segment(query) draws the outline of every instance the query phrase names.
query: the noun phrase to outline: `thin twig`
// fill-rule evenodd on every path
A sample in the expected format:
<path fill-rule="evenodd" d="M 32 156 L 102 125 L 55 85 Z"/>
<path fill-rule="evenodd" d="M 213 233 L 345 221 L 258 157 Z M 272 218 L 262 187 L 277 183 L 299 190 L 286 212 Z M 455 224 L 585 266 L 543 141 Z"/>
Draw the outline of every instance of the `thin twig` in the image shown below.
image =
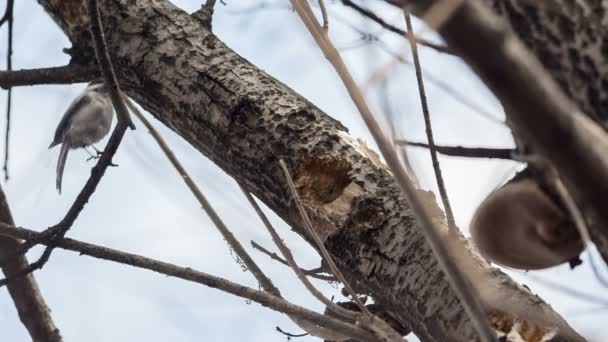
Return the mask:
<path fill-rule="evenodd" d="M 436 150 L 434 143 L 434 139 L 431 120 L 424 85 L 418 52 L 416 43 L 411 34 L 409 40 L 414 63 L 416 77 L 425 125 L 425 132 L 427 137 L 432 164 L 438 188 L 447 219 L 448 227 L 452 229 L 457 229 L 455 222 L 453 213 L 447 192 Z M 406 24 L 408 31 L 413 34 L 413 28 L 410 16 L 408 13 L 404 12 Z"/>
<path fill-rule="evenodd" d="M 448 146 L 434 145 L 436 151 L 441 154 L 449 156 L 472 158 L 479 158 L 498 159 L 513 160 L 513 155 L 516 151 L 515 149 L 507 148 L 487 148 L 475 147 L 453 146 Z M 402 140 L 396 140 L 394 144 L 400 145 L 425 148 L 429 149 L 429 145 L 424 143 L 414 142 Z"/>
<path fill-rule="evenodd" d="M 350 311 L 338 306 L 320 292 L 306 277 L 302 269 L 297 264 L 293 255 L 281 238 L 259 206 L 248 191 L 239 184 L 240 188 L 264 224 L 270 234 L 273 241 L 284 257 L 286 262 L 292 269 L 298 278 L 312 295 L 339 315 L 356 321 L 359 317 L 359 313 Z"/>
<path fill-rule="evenodd" d="M 301 8 L 309 5 L 303 0 L 290 0 L 298 14 L 307 27 L 324 54 L 339 75 L 381 151 L 396 180 L 416 214 L 419 225 L 446 277 L 452 286 L 479 335 L 481 341 L 494 341 L 496 336 L 491 326 L 478 296 L 473 289 L 470 282 L 456 263 L 456 259 L 453 254 L 461 252 L 452 246 L 448 246 L 448 241 L 443 238 L 440 231 L 434 224 L 426 208 L 416 196 L 416 190 L 411 183 L 405 171 L 402 167 L 393 145 L 387 137 L 382 134 L 381 128 L 371 112 L 339 53 L 326 36 L 322 35 L 318 23 L 315 19 L 308 16 Z"/>
<path fill-rule="evenodd" d="M 252 247 L 257 250 L 266 255 L 272 259 L 284 265 L 289 266 L 288 262 L 275 253 L 268 250 L 254 241 L 252 239 L 251 243 Z M 309 270 L 301 269 L 304 274 L 311 277 L 321 280 L 328 281 L 338 281 L 335 277 L 330 276 L 326 276 L 318 273 L 324 270 L 320 267 L 315 269 Z"/>
<path fill-rule="evenodd" d="M 244 298 L 257 302 L 269 308 L 303 320 L 309 321 L 320 326 L 340 333 L 362 341 L 379 341 L 376 337 L 364 329 L 328 316 L 322 315 L 291 303 L 264 291 L 255 290 L 216 276 L 194 270 L 188 267 L 182 267 L 134 254 L 66 238 L 56 242 L 56 247 L 77 252 L 81 255 L 86 255 L 96 258 L 115 262 L 157 272 L 162 274 L 205 285 Z M 52 244 L 35 231 L 0 223 L 0 235 L 31 241 L 37 241 L 48 246 Z"/>
<path fill-rule="evenodd" d="M 263 272 L 224 223 L 189 174 L 178 160 L 173 152 L 159 133 L 145 117 L 141 112 L 129 99 L 125 97 L 128 106 L 135 115 L 143 124 L 148 130 L 150 134 L 159 146 L 165 155 L 181 177 L 188 188 L 197 200 L 223 237 L 239 258 L 260 284 L 264 290 L 277 296 L 280 296 L 280 292 Z"/>
<path fill-rule="evenodd" d="M 318 0 L 318 3 L 322 13 L 323 23 L 323 30 L 326 34 L 328 31 L 328 16 L 326 8 L 323 0 Z"/>
<path fill-rule="evenodd" d="M 593 252 L 590 247 L 592 242 L 588 227 L 580 210 L 574 200 L 561 180 L 557 172 L 551 165 L 553 172 L 556 176 L 554 178 L 554 185 L 574 222 L 575 226 L 579 232 L 584 248 L 587 252 L 591 268 L 596 278 L 604 287 L 608 287 L 608 281 L 601 273 L 597 267 L 597 262 L 593 256 Z"/>
<path fill-rule="evenodd" d="M 0 88 L 8 89 L 9 87 L 23 86 L 58 84 L 69 84 L 83 82 L 87 82 L 100 76 L 99 66 L 93 65 L 84 65 L 70 64 L 64 66 L 44 68 L 16 70 L 10 72 L 6 71 L 0 71 Z"/>
<path fill-rule="evenodd" d="M 497 118 L 497 116 L 491 113 L 459 90 L 451 85 L 450 83 L 446 82 L 440 77 L 435 75 L 427 69 L 421 68 L 424 74 L 424 78 L 448 94 L 453 98 L 462 104 L 470 108 L 473 112 L 494 123 L 502 126 L 506 126 L 505 122 Z M 413 63 L 403 56 L 391 50 L 388 45 L 379 39 L 373 42 L 385 52 L 393 57 L 398 62 L 408 66 L 413 67 Z M 383 66 L 379 67 L 368 79 L 365 83 L 364 89 L 365 88 L 375 81 L 382 79 L 387 75 L 390 74 L 390 69 L 394 63 L 388 62 Z"/>
<path fill-rule="evenodd" d="M 273 241 L 283 255 L 286 261 L 306 288 L 313 296 L 326 305 L 328 309 L 338 315 L 349 319 L 355 322 L 359 322 L 362 326 L 366 327 L 380 335 L 386 340 L 395 341 L 403 341 L 402 337 L 389 325 L 378 317 L 371 315 L 362 316 L 362 313 L 348 310 L 336 304 L 326 297 L 312 285 L 296 262 L 290 250 L 284 243 L 268 219 L 252 196 L 243 186 L 239 184 L 242 191 L 264 224 L 271 236 Z"/>
<path fill-rule="evenodd" d="M 439 52 L 454 55 L 456 54 L 449 48 L 443 45 L 437 44 L 424 39 L 418 38 L 414 36 L 412 32 L 407 32 L 396 27 L 388 23 L 381 18 L 372 11 L 361 6 L 357 4 L 350 0 L 341 0 L 344 5 L 352 8 L 363 16 L 367 17 L 378 24 L 382 27 L 390 31 L 408 39 L 411 36 L 413 36 L 418 44 L 431 48 Z"/>
<path fill-rule="evenodd" d="M 282 159 L 279 162 L 284 173 L 290 191 L 298 209 L 304 225 L 309 236 L 312 237 L 320 251 L 323 258 L 326 263 L 338 280 L 343 283 L 347 291 L 362 312 L 368 315 L 371 315 L 356 293 L 337 266 L 315 230 L 310 220 L 302 203 L 292 178 L 286 165 Z"/>
<path fill-rule="evenodd" d="M 7 0 L 7 1 L 4 14 L 3 15 L 0 19 L 0 28 L 5 22 L 10 21 L 10 20 L 13 15 L 14 1 L 15 0 Z"/>
<path fill-rule="evenodd" d="M 6 11 L 3 17 L 0 21 L 0 26 L 2 26 L 2 19 L 8 20 L 8 28 L 7 33 L 8 37 L 7 52 L 7 73 L 12 71 L 13 38 L 14 8 L 14 4 L 13 0 L 7 0 L 7 4 Z M 5 147 L 4 164 L 3 168 L 6 182 L 9 178 L 8 165 L 9 161 L 10 141 L 11 114 L 12 106 L 12 88 L 8 88 L 7 97 L 6 116 L 5 139 Z"/>
<path fill-rule="evenodd" d="M 89 15 L 91 23 L 90 29 L 94 42 L 96 55 L 106 86 L 109 90 L 112 102 L 116 110 L 119 123 L 126 124 L 131 130 L 136 129 L 130 117 L 129 113 L 121 95 L 122 93 L 120 89 L 110 57 L 108 50 L 103 27 L 100 16 L 97 0 L 88 0 L 87 2 Z"/>
<path fill-rule="evenodd" d="M 288 337 L 288 339 L 290 338 L 294 338 L 303 337 L 309 335 L 308 333 L 298 334 L 294 334 L 287 332 L 283 330 L 279 327 L 277 327 L 279 326 L 275 327 L 278 332 Z"/>

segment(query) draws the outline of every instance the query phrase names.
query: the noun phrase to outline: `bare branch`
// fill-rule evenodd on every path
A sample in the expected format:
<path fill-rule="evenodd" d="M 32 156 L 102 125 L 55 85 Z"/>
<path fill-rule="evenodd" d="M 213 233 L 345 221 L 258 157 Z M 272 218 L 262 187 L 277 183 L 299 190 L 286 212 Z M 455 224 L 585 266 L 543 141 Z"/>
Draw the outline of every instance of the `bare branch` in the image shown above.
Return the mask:
<path fill-rule="evenodd" d="M 302 283 L 313 296 L 326 305 L 328 309 L 336 314 L 354 322 L 358 322 L 363 326 L 379 334 L 384 338 L 393 341 L 403 341 L 402 337 L 390 326 L 385 322 L 369 313 L 364 316 L 361 313 L 348 310 L 336 304 L 323 295 L 306 277 L 303 271 L 297 264 L 290 250 L 284 243 L 259 206 L 248 191 L 239 184 L 243 193 L 251 204 L 271 235 L 273 241 L 285 258 L 287 262 Z"/>
<path fill-rule="evenodd" d="M 303 8 L 308 6 L 307 2 L 299 0 L 290 0 L 297 12 L 328 60 L 333 66 L 343 82 L 367 126 L 377 143 L 398 184 L 401 188 L 415 212 L 420 226 L 447 278 L 457 294 L 479 334 L 481 341 L 494 341 L 496 337 L 478 297 L 470 285 L 469 281 L 456 263 L 456 259 L 452 254 L 459 252 L 447 244 L 448 241 L 443 239 L 438 229 L 432 221 L 425 207 L 417 197 L 416 192 L 400 162 L 394 147 L 388 138 L 383 135 L 379 125 L 375 119 L 342 59 L 339 53 L 327 37 L 321 34 L 318 23 L 312 18 L 307 16 Z"/>
<path fill-rule="evenodd" d="M 216 0 L 206 0 L 205 4 L 201 5 L 200 9 L 192 13 L 191 15 L 196 18 L 203 23 L 203 24 L 207 29 L 212 30 L 212 22 Z"/>
<path fill-rule="evenodd" d="M 371 313 L 366 309 L 364 304 L 360 300 L 357 294 L 347 281 L 333 260 L 333 259 L 325 247 L 316 231 L 315 231 L 298 194 L 295 185 L 287 167 L 282 158 L 279 162 L 284 172 L 289 189 L 295 202 L 307 232 L 314 240 L 322 255 L 324 260 L 336 278 L 342 282 L 348 293 L 361 311 L 367 315 L 371 315 Z"/>
<path fill-rule="evenodd" d="M 252 239 L 251 244 L 253 248 L 268 256 L 272 259 L 284 265 L 289 266 L 288 262 L 275 253 L 268 250 L 254 241 Z M 320 267 L 318 268 L 309 270 L 301 269 L 304 274 L 311 277 L 321 280 L 328 281 L 338 281 L 335 277 L 330 276 L 326 276 L 319 273 L 324 270 Z"/>
<path fill-rule="evenodd" d="M 356 321 L 358 318 L 358 313 L 350 311 L 338 306 L 326 297 L 317 289 L 314 286 L 306 277 L 302 269 L 297 264 L 291 252 L 276 231 L 249 192 L 247 192 L 241 185 L 241 189 L 248 200 L 255 210 L 269 232 L 275 245 L 277 246 L 285 258 L 286 263 L 290 266 L 299 279 L 310 293 L 316 298 L 330 308 L 339 315 Z"/>
<path fill-rule="evenodd" d="M 445 146 L 435 145 L 435 149 L 438 153 L 449 156 L 472 158 L 481 158 L 498 159 L 513 160 L 513 155 L 516 151 L 515 149 L 505 148 L 488 148 L 474 147 L 452 146 Z M 398 145 L 402 145 L 425 148 L 429 148 L 428 144 L 416 142 L 412 142 L 403 140 L 397 140 L 394 142 Z"/>
<path fill-rule="evenodd" d="M 13 17 L 14 0 L 7 0 L 6 5 L 5 11 L 3 15 L 0 19 L 0 27 L 6 22 L 11 20 L 12 15 Z"/>
<path fill-rule="evenodd" d="M 444 81 L 441 77 L 435 75 L 427 69 L 421 68 L 424 74 L 424 78 L 462 104 L 468 107 L 476 114 L 498 125 L 504 126 L 505 122 L 499 119 L 468 96 L 449 83 Z M 364 89 L 372 83 L 383 79 L 389 74 L 391 69 L 395 63 L 391 61 L 375 70 L 365 83 Z M 413 62 L 407 59 L 406 57 L 391 50 L 388 45 L 381 40 L 376 40 L 373 42 L 385 52 L 393 57 L 399 63 L 413 67 Z"/>
<path fill-rule="evenodd" d="M 404 12 L 405 19 L 408 31 L 412 34 L 409 38 L 410 46 L 414 62 L 416 77 L 425 125 L 425 130 L 429 146 L 429 151 L 431 156 L 432 164 L 437 184 L 444 208 L 448 225 L 452 229 L 457 229 L 454 218 L 453 212 L 450 203 L 437 154 L 434 142 L 431 119 L 425 92 L 424 84 L 416 42 L 413 38 L 413 29 L 410 16 L 408 13 Z"/>
<path fill-rule="evenodd" d="M 565 186 L 555 171 L 554 185 L 574 222 L 575 226 L 579 233 L 584 247 L 587 252 L 591 268 L 596 278 L 604 287 L 608 287 L 608 282 L 597 268 L 597 264 L 590 246 L 592 243 L 590 233 L 584 218 L 580 210 Z"/>
<path fill-rule="evenodd" d="M 121 96 L 122 93 L 116 77 L 112 63 L 109 55 L 103 27 L 100 16 L 97 0 L 88 0 L 87 4 L 89 17 L 91 22 L 90 30 L 94 41 L 95 53 L 106 85 L 110 92 L 110 97 L 116 110 L 119 124 L 124 124 L 132 129 L 136 129 L 130 117 L 126 106 Z"/>
<path fill-rule="evenodd" d="M 254 301 L 272 309 L 300 319 L 312 322 L 322 327 L 365 341 L 379 341 L 376 337 L 365 330 L 334 318 L 322 315 L 291 303 L 264 291 L 255 290 L 238 284 L 231 281 L 186 267 L 186 268 L 134 254 L 66 238 L 56 242 L 56 247 L 77 252 L 81 255 L 85 255 L 153 271 L 166 275 L 201 284 L 244 298 Z M 0 223 L 0 235 L 31 241 L 38 241 L 50 247 L 51 242 L 47 241 L 41 234 L 31 230 Z"/>
<path fill-rule="evenodd" d="M 439 52 L 449 54 L 455 54 L 451 49 L 445 46 L 431 42 L 427 40 L 415 37 L 411 32 L 407 32 L 396 27 L 388 23 L 381 18 L 372 11 L 361 6 L 357 4 L 350 0 L 341 0 L 344 5 L 352 8 L 363 16 L 364 16 L 372 20 L 378 24 L 382 27 L 390 31 L 406 38 L 414 37 L 416 41 L 416 43 L 433 49 Z"/>
<path fill-rule="evenodd" d="M 34 69 L 17 70 L 9 72 L 7 71 L 0 71 L 0 87 L 5 89 L 17 86 L 46 85 L 51 84 L 69 84 L 81 82 L 87 82 L 95 78 L 100 76 L 99 67 L 94 65 L 82 65 L 70 64 L 65 66 Z"/>
<path fill-rule="evenodd" d="M 19 278 L 8 284 L 7 289 L 14 303 L 20 319 L 28 331 L 33 341 L 41 341 L 58 342 L 62 341 L 60 333 L 54 323 L 47 305 L 32 274 Z M 14 257 L 20 242 L 18 239 L 12 237 L 0 235 L 0 261 L 5 262 L 2 271 L 6 277 L 11 277 L 21 272 L 28 264 L 26 257 L 22 255 Z M 4 193 L 0 187 L 0 222 L 9 225 L 14 225 L 13 220 L 8 203 Z"/>
<path fill-rule="evenodd" d="M 2 19 L 0 19 L 0 26 L 2 26 L 4 20 L 8 20 L 7 41 L 8 39 L 7 50 L 7 73 L 12 71 L 13 38 L 13 26 L 14 22 L 13 7 L 14 3 L 13 0 L 7 0 L 7 4 L 6 11 Z M 9 178 L 8 168 L 10 145 L 11 110 L 12 108 L 12 88 L 8 88 L 7 96 L 6 117 L 5 146 L 4 166 L 3 166 L 6 182 Z"/>
<path fill-rule="evenodd" d="M 323 23 L 323 31 L 328 32 L 328 16 L 326 8 L 323 0 L 318 0 L 318 3 L 322 13 Z"/>

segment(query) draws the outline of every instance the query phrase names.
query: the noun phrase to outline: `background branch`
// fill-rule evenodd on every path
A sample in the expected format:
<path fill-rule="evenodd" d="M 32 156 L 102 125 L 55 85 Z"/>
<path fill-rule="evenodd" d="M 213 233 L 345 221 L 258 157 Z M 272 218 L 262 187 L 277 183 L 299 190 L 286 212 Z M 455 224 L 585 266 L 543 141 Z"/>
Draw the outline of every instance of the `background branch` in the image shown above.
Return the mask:
<path fill-rule="evenodd" d="M 513 155 L 516 151 L 515 149 L 505 148 L 488 148 L 474 147 L 452 146 L 447 146 L 435 145 L 435 148 L 438 153 L 448 156 L 472 158 L 483 158 L 498 159 L 513 160 Z M 429 148 L 429 145 L 424 143 L 414 142 L 402 140 L 397 140 L 394 142 L 398 145 L 402 145 L 425 148 Z"/>
<path fill-rule="evenodd" d="M 7 71 L 0 71 L 0 88 L 8 88 L 18 86 L 47 85 L 52 84 L 69 84 L 89 81 L 100 76 L 99 66 L 93 65 L 86 65 L 70 64 L 64 66 L 44 68 Z"/>
<path fill-rule="evenodd" d="M 180 267 L 175 265 L 134 254 L 120 251 L 67 238 L 65 238 L 53 244 L 57 247 L 77 252 L 81 255 L 85 255 L 153 271 L 166 275 L 201 284 L 244 298 L 260 303 L 264 306 L 291 316 L 312 322 L 322 327 L 336 331 L 348 336 L 356 336 L 366 341 L 378 341 L 373 335 L 362 329 L 334 318 L 319 314 L 299 306 L 295 305 L 264 291 L 255 290 L 235 283 L 228 280 L 188 268 Z M 50 243 L 38 233 L 31 230 L 0 223 L 0 235 L 31 241 L 38 241 L 50 247 Z"/>
<path fill-rule="evenodd" d="M 437 156 L 437 152 L 435 147 L 431 120 L 426 95 L 419 56 L 416 42 L 413 35 L 413 28 L 410 15 L 404 11 L 404 15 L 408 31 L 412 34 L 408 37 L 413 58 L 415 69 L 416 79 L 418 87 L 425 127 L 425 132 L 427 137 L 430 155 L 437 185 L 447 219 L 448 227 L 452 229 L 457 229 L 454 218 L 454 215 L 452 210 L 439 161 Z"/>

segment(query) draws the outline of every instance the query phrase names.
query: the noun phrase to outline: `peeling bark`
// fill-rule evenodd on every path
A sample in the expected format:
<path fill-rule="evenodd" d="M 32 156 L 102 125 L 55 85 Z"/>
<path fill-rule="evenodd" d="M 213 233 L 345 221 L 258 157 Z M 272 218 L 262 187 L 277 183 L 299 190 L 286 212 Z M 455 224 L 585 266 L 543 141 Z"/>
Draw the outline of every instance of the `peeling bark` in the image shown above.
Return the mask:
<path fill-rule="evenodd" d="M 473 341 L 477 335 L 422 235 L 417 229 L 413 213 L 384 165 L 364 144 L 348 135 L 347 129 L 286 86 L 257 68 L 228 48 L 198 20 L 163 0 L 106 0 L 100 2 L 106 35 L 121 87 L 159 120 L 172 129 L 263 201 L 306 239 L 305 233 L 277 162 L 283 158 L 293 173 L 311 219 L 343 272 L 361 293 L 368 293 L 405 327 L 409 327 L 424 341 Z M 579 341 L 584 340 L 545 303 L 498 271 L 490 268 L 473 253 L 463 238 L 450 236 L 464 251 L 461 261 L 471 272 L 496 329 L 507 332 L 521 326 L 533 336 L 546 336 L 557 332 L 558 340 Z M 63 10 L 51 0 L 39 0 L 72 41 L 79 56 L 90 56 L 86 17 L 73 16 L 77 9 Z M 431 193 L 421 192 L 435 211 L 439 223 L 445 220 Z"/>

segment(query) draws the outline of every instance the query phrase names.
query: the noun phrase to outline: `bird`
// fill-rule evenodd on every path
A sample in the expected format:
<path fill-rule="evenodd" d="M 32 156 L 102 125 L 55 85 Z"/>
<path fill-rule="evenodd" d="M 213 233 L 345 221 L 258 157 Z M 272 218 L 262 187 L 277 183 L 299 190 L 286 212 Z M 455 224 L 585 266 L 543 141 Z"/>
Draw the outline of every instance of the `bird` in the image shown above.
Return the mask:
<path fill-rule="evenodd" d="M 99 141 L 109 133 L 112 123 L 114 110 L 112 104 L 109 94 L 109 90 L 101 78 L 90 82 L 83 92 L 72 102 L 61 119 L 56 129 L 52 143 L 49 145 L 49 149 L 61 144 L 59 156 L 56 169 L 56 188 L 61 195 L 62 178 L 69 149 L 85 148 Z"/>
<path fill-rule="evenodd" d="M 476 210 L 470 225 L 471 237 L 480 254 L 494 263 L 513 268 L 527 270 L 536 270 L 548 268 L 567 262 L 573 269 L 580 261 L 579 256 L 585 247 L 570 217 L 534 179 L 526 178 L 508 183 L 488 196 Z"/>

